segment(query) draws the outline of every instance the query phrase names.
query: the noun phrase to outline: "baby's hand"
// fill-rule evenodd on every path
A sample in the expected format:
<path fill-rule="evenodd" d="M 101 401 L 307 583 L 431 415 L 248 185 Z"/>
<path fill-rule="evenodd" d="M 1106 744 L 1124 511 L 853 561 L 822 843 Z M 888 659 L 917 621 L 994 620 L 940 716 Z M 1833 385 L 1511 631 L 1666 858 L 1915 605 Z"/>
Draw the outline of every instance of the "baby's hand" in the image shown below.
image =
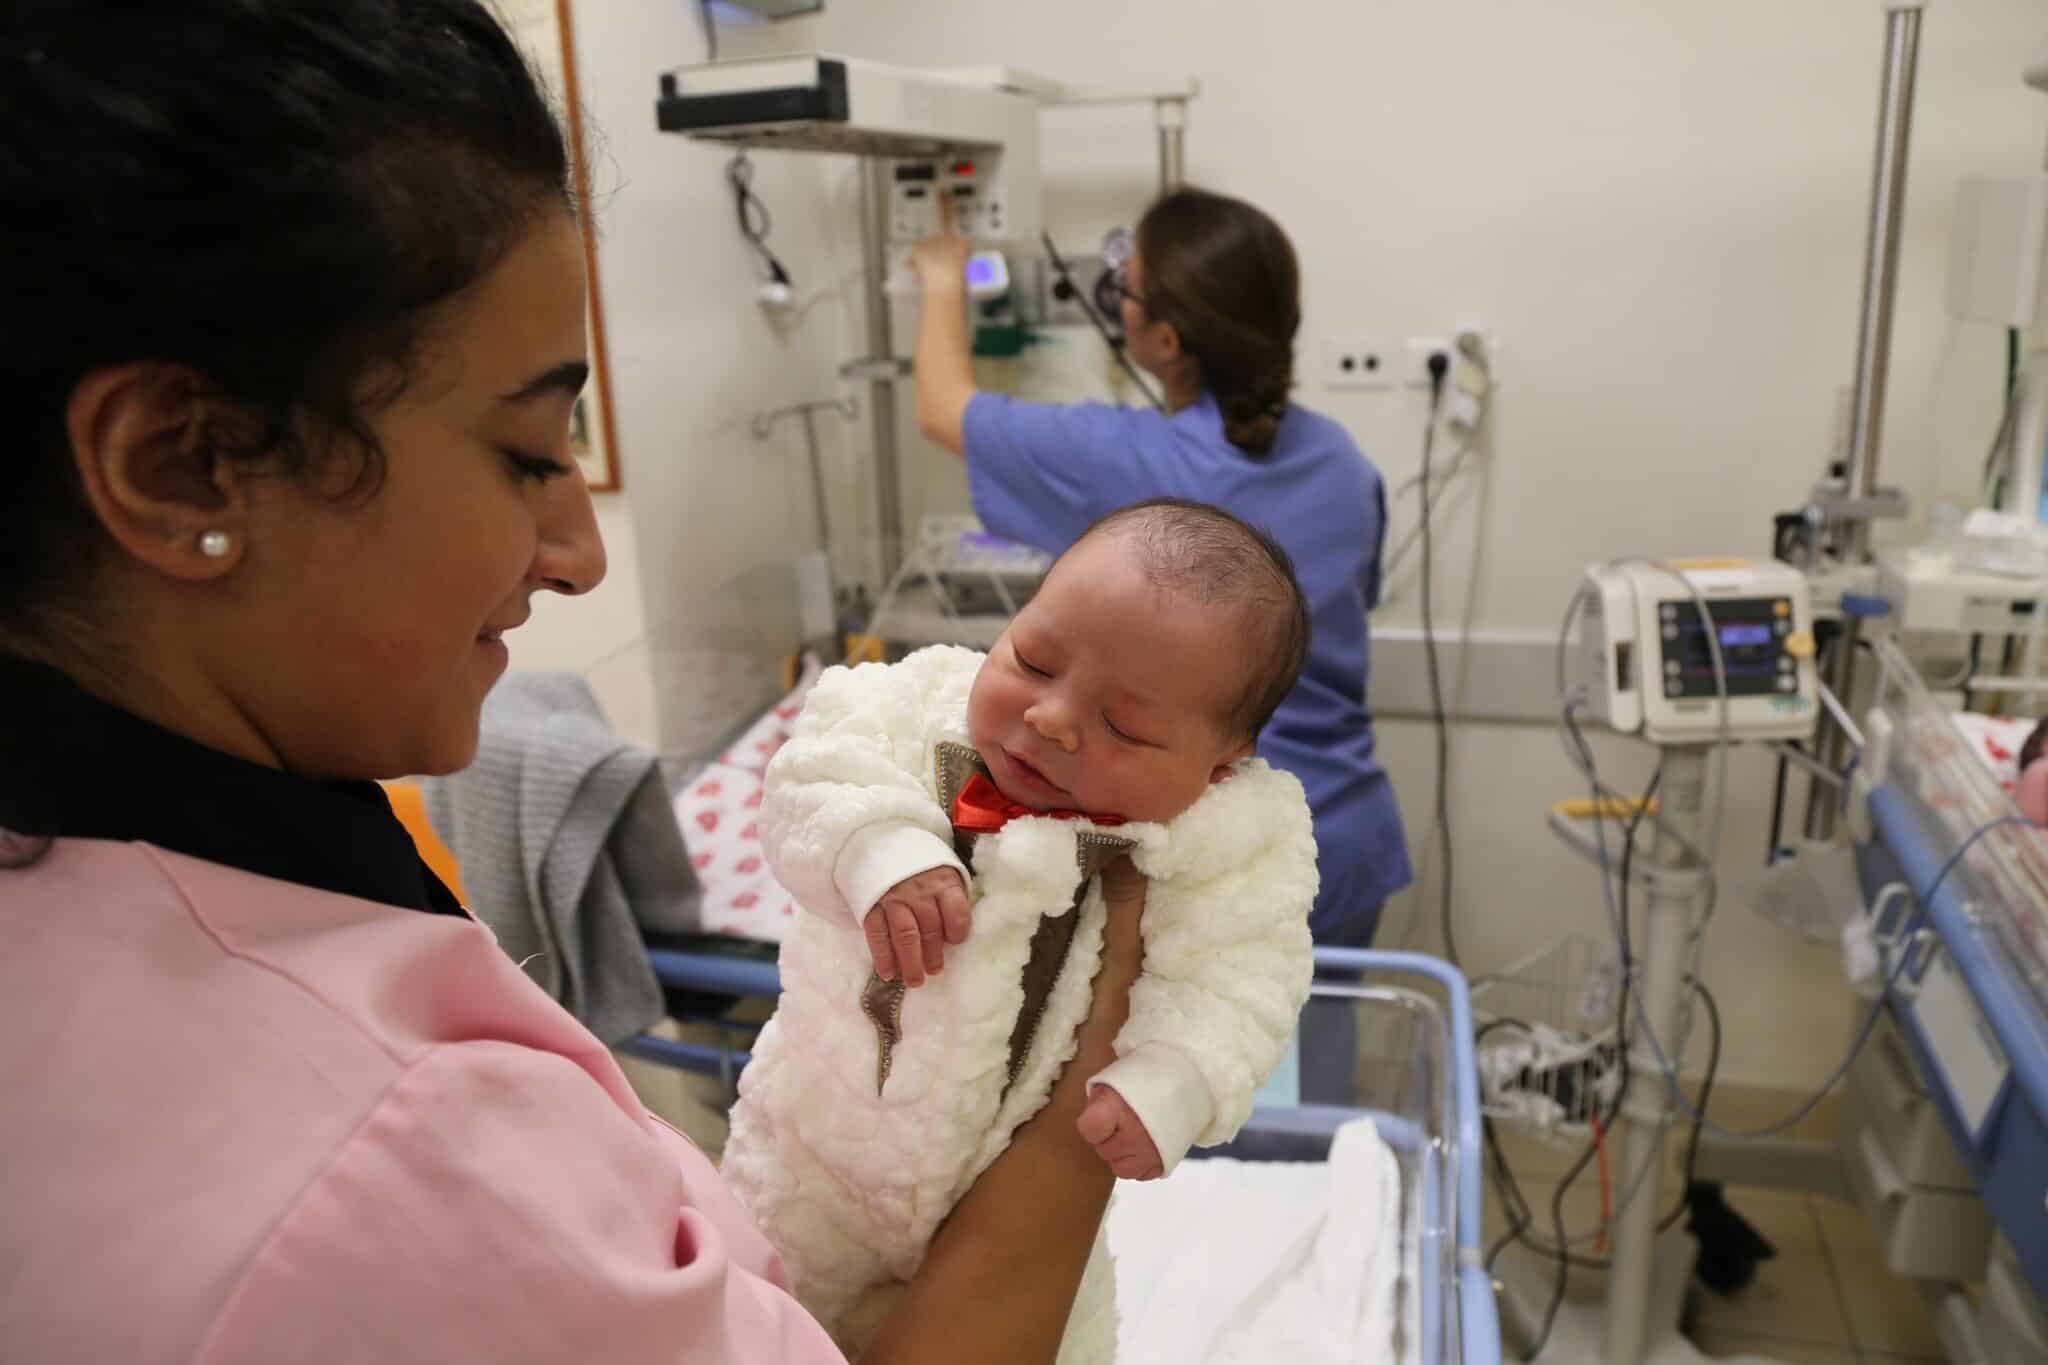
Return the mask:
<path fill-rule="evenodd" d="M 1078 1132 L 1111 1167 L 1114 1174 L 1123 1179 L 1150 1180 L 1164 1175 L 1163 1163 L 1156 1145 L 1135 1113 L 1117 1091 L 1109 1085 L 1100 1085 L 1093 1090 L 1077 1122 Z"/>
<path fill-rule="evenodd" d="M 865 917 L 863 927 L 876 974 L 884 980 L 895 980 L 899 967 L 905 984 L 914 989 L 942 970 L 944 944 L 962 944 L 968 936 L 969 908 L 965 884 L 956 869 L 942 866 L 910 877 L 887 891 Z"/>

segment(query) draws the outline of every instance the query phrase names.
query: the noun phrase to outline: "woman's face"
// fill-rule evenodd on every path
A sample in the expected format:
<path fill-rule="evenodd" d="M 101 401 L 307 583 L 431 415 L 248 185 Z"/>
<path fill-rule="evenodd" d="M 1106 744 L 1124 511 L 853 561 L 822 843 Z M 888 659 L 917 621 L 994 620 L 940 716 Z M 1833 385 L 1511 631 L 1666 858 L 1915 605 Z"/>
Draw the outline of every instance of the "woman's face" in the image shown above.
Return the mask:
<path fill-rule="evenodd" d="M 582 244 L 574 221 L 564 212 L 547 214 L 491 271 L 432 318 L 411 383 L 372 423 L 385 454 L 383 482 L 368 500 L 337 498 L 315 480 L 265 479 L 253 520 L 238 589 L 246 595 L 237 699 L 285 768 L 310 776 L 368 778 L 453 772 L 475 756 L 482 699 L 508 665 L 503 635 L 526 621 L 536 591 L 586 592 L 602 579 L 606 560 L 586 485 L 567 448 L 570 408 L 587 375 Z"/>
<path fill-rule="evenodd" d="M 1143 363 L 1142 358 L 1137 355 L 1137 349 L 1148 320 L 1143 304 L 1143 263 L 1134 246 L 1123 271 L 1123 285 L 1119 298 L 1121 328 L 1135 359 Z"/>

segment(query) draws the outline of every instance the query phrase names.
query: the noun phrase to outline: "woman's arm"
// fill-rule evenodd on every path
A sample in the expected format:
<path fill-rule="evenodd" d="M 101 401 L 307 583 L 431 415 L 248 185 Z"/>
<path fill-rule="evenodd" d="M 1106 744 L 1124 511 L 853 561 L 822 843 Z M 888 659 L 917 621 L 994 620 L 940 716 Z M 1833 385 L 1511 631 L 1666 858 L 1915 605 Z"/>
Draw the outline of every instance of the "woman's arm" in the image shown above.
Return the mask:
<path fill-rule="evenodd" d="M 964 455 L 964 419 L 968 402 L 976 392 L 966 318 L 965 268 L 971 249 L 967 238 L 953 229 L 950 201 L 940 197 L 941 226 L 939 232 L 915 247 L 912 261 L 922 283 L 923 302 L 913 360 L 913 377 L 919 428 L 926 437 L 957 455 Z"/>
<path fill-rule="evenodd" d="M 1112 1044 L 1128 1014 L 1130 989 L 1140 973 L 1145 880 L 1124 858 L 1105 871 L 1102 883 L 1109 912 L 1092 1011 L 1080 1029 L 1078 1051 L 1058 1078 L 1047 1106 L 1018 1130 L 1010 1146 L 975 1183 L 934 1238 L 923 1265 L 863 1359 L 864 1365 L 921 1365 L 929 1361 L 1053 1361 L 1115 1181 L 1110 1169 L 1076 1130 L 1077 1120 L 1087 1100 L 1086 1081 L 1114 1060 Z"/>

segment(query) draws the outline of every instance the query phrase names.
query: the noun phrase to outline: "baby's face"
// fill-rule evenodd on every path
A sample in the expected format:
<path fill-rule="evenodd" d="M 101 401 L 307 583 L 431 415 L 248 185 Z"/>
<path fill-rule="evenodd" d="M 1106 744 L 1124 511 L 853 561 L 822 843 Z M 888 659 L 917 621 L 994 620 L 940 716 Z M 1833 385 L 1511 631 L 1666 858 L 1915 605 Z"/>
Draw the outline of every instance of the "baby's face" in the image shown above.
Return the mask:
<path fill-rule="evenodd" d="M 1235 612 L 1152 587 L 1135 557 L 1114 534 L 1090 539 L 1066 555 L 992 650 L 974 682 L 969 704 L 969 737 L 990 768 L 995 785 L 1012 801 L 1036 809 L 1071 809 L 1139 821 L 1166 821 L 1186 810 L 1231 762 L 1252 752 L 1252 743 L 1229 733 L 1226 719 L 1247 677 Z"/>

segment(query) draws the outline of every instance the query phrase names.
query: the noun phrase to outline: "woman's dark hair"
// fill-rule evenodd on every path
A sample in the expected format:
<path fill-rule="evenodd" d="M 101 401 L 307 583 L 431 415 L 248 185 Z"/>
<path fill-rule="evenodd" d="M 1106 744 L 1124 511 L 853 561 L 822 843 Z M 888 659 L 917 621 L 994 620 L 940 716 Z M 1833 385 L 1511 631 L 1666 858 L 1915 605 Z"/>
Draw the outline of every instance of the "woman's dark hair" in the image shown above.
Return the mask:
<path fill-rule="evenodd" d="M 1137 247 L 1143 266 L 1142 305 L 1148 317 L 1173 325 L 1184 349 L 1201 364 L 1203 383 L 1216 396 L 1228 440 L 1251 455 L 1268 454 L 1285 413 L 1293 380 L 1293 342 L 1300 323 L 1299 270 L 1294 248 L 1275 221 L 1247 202 L 1187 187 L 1165 194 L 1149 209 L 1136 230 Z"/>
<path fill-rule="evenodd" d="M 77 602 L 103 540 L 81 489 L 65 429 L 65 409 L 78 382 L 96 368 L 145 360 L 190 366 L 216 394 L 255 419 L 221 458 L 268 461 L 284 474 L 302 475 L 334 445 L 354 454 L 353 492 L 373 496 L 384 466 L 369 420 L 409 382 L 427 310 L 481 278 L 549 206 L 572 207 L 570 165 L 559 121 L 511 39 L 478 0 L 9 0 L 0 19 L 0 81 L 7 124 L 0 168 L 0 407 L 25 429 L 0 464 L 0 639 L 28 640 L 61 597 Z"/>

